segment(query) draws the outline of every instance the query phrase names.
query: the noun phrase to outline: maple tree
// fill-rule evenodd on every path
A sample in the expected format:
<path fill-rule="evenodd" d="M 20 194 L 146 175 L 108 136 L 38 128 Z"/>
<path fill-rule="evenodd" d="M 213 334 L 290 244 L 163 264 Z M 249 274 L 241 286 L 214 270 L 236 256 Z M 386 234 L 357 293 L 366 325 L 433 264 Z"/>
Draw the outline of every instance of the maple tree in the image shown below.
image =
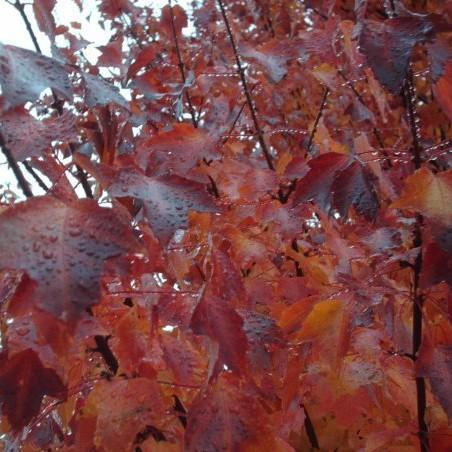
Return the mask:
<path fill-rule="evenodd" d="M 131 0 L 99 1 L 97 7 L 112 36 L 93 65 L 83 52 L 88 45 L 79 23 L 57 24 L 53 12 L 56 0 L 35 0 L 29 8 L 18 0 L 10 3 L 20 14 L 37 51 L 0 44 L 0 146 L 26 200 L 4 187 L 0 206 L 0 437 L 4 450 L 127 451 L 400 451 L 443 451 L 452 449 L 452 237 L 452 122 L 452 3 L 435 0 L 324 0 L 195 1 L 188 9 L 171 2 L 159 9 Z M 52 56 L 44 56 L 32 26 L 31 16 L 50 42 Z"/>

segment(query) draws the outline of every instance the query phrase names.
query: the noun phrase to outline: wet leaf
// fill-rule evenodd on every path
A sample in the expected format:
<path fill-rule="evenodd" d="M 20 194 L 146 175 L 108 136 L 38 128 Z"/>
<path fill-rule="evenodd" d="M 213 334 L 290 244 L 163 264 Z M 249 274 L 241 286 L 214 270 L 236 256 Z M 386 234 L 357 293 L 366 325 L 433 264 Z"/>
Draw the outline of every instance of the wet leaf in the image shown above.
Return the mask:
<path fill-rule="evenodd" d="M 26 349 L 12 356 L 7 356 L 5 352 L 0 357 L 0 402 L 2 407 L 2 411 L 7 417 L 14 431 L 19 431 L 29 423 L 39 412 L 42 400 L 45 395 L 61 399 L 66 398 L 66 389 L 60 378 L 53 369 L 44 367 L 36 353 L 30 349 Z"/>
<path fill-rule="evenodd" d="M 29 101 L 35 101 L 45 89 L 50 88 L 54 90 L 61 96 L 69 100 L 72 99 L 72 90 L 66 70 L 63 64 L 56 60 L 25 49 L 9 45 L 0 44 L 0 83 L 2 87 L 5 104 L 6 109 L 22 105 Z"/>
<path fill-rule="evenodd" d="M 35 156 L 39 157 L 46 151 L 52 148 L 52 142 L 57 141 L 68 142 L 77 140 L 78 132 L 76 126 L 76 118 L 69 112 L 65 112 L 62 116 L 45 119 L 41 121 L 36 119 L 21 108 L 9 111 L 0 117 L 0 126 L 6 145 L 11 151 L 17 160 L 22 161 L 30 157 Z"/>
<path fill-rule="evenodd" d="M 227 301 L 207 292 L 204 294 L 193 313 L 190 326 L 194 333 L 206 335 L 213 340 L 218 343 L 219 347 L 218 365 L 220 369 L 225 365 L 230 369 L 238 373 L 243 372 L 246 368 L 246 360 L 247 340 L 243 330 L 243 320 Z"/>
<path fill-rule="evenodd" d="M 390 205 L 392 208 L 405 209 L 421 213 L 429 218 L 436 220 L 445 224 L 450 224 L 452 220 L 452 172 L 451 170 L 436 174 L 432 173 L 429 169 L 423 167 L 406 179 L 404 188 L 400 197 Z"/>
<path fill-rule="evenodd" d="M 433 344 L 431 339 L 424 338 L 419 354 L 419 358 L 416 362 L 417 375 L 428 378 L 432 387 L 433 392 L 439 400 L 450 419 L 452 416 L 452 398 L 450 393 L 450 389 L 452 382 L 452 345 Z"/>
<path fill-rule="evenodd" d="M 36 286 L 34 293 L 35 301 L 38 306 L 60 318 L 66 320 L 77 318 L 90 306 L 98 301 L 103 264 L 106 259 L 129 252 L 137 251 L 139 247 L 131 229 L 127 216 L 120 210 L 100 208 L 94 200 L 79 200 L 66 204 L 50 196 L 33 198 L 10 208 L 0 214 L 0 268 L 25 270 Z"/>
<path fill-rule="evenodd" d="M 392 18 L 383 22 L 372 20 L 365 21 L 363 25 L 363 29 L 360 36 L 360 45 L 363 52 L 376 77 L 380 82 L 385 87 L 395 94 L 399 94 L 408 69 L 408 65 L 412 51 L 416 44 L 424 41 L 434 33 L 434 24 L 425 16 L 411 15 L 409 16 Z"/>

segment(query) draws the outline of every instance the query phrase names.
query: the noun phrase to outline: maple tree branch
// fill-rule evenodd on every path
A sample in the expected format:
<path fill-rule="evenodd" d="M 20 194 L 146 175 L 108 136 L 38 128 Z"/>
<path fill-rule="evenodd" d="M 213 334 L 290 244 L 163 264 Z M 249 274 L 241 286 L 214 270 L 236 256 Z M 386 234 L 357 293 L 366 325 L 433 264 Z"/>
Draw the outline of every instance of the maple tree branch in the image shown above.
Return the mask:
<path fill-rule="evenodd" d="M 410 70 L 405 81 L 404 92 L 404 96 L 407 108 L 408 117 L 412 139 L 413 145 L 413 162 L 416 169 L 420 169 L 422 162 L 422 157 L 423 149 L 421 144 L 419 140 L 419 134 L 418 129 L 416 123 L 416 110 L 414 101 L 415 97 L 412 72 Z"/>
<path fill-rule="evenodd" d="M 129 17 L 124 13 L 119 16 L 120 20 L 125 27 L 129 29 L 130 34 L 135 41 L 139 48 L 143 51 L 144 47 L 140 39 L 133 28 L 132 23 L 129 25 L 125 19 L 125 17 Z"/>
<path fill-rule="evenodd" d="M 418 248 L 419 252 L 415 260 L 413 267 L 413 287 L 412 291 L 413 305 L 412 336 L 412 351 L 413 361 L 417 360 L 419 351 L 422 341 L 423 317 L 423 304 L 424 298 L 419 285 L 423 264 L 422 248 L 423 244 L 422 232 L 423 216 L 417 213 L 414 228 L 413 248 Z M 403 92 L 407 110 L 413 146 L 413 162 L 416 170 L 420 168 L 422 164 L 422 146 L 419 140 L 418 129 L 416 123 L 415 94 L 411 69 L 405 80 Z M 415 377 L 417 402 L 418 434 L 421 448 L 421 452 L 429 452 L 429 445 L 428 428 L 425 420 L 426 404 L 426 392 L 425 381 L 423 377 Z"/>
<path fill-rule="evenodd" d="M 238 51 L 232 32 L 226 13 L 222 0 L 217 0 L 225 25 L 229 39 L 235 58 L 237 66 L 237 71 L 240 77 L 245 94 L 247 102 L 258 137 L 259 142 L 265 157 L 269 169 L 274 170 L 274 166 L 272 162 L 272 158 L 265 142 L 261 127 L 260 127 L 256 112 L 253 103 L 250 91 L 249 91 L 243 67 L 241 63 Z"/>
<path fill-rule="evenodd" d="M 29 174 L 33 177 L 42 190 L 46 192 L 50 189 L 36 172 L 32 166 L 25 160 L 22 163 L 25 168 Z"/>
<path fill-rule="evenodd" d="M 358 100 L 364 107 L 368 108 L 362 96 L 357 90 L 353 83 L 346 76 L 343 72 L 342 70 L 338 70 L 338 72 L 341 77 L 349 87 L 355 95 Z M 381 148 L 384 148 L 384 144 L 381 136 L 377 128 L 373 126 L 373 133 L 378 143 Z"/>
<path fill-rule="evenodd" d="M 41 49 L 36 36 L 26 13 L 25 14 L 24 5 L 17 0 L 13 5 L 17 10 L 21 16 L 28 32 L 32 40 L 37 53 L 43 55 L 42 49 Z M 90 186 L 88 181 L 86 173 L 76 164 L 76 174 L 88 198 L 93 198 L 93 194 Z M 57 111 L 60 117 L 63 114 L 62 105 L 57 96 L 55 92 L 52 89 L 52 95 L 54 99 L 54 104 Z M 70 143 L 69 146 L 72 154 L 76 152 L 74 148 Z"/>
<path fill-rule="evenodd" d="M 6 146 L 2 135 L 0 132 L 0 146 L 6 158 L 8 164 L 15 176 L 19 186 L 24 194 L 28 198 L 33 197 L 33 193 L 31 190 L 29 185 L 16 160 L 13 156 L 11 152 Z"/>
<path fill-rule="evenodd" d="M 225 136 L 223 141 L 222 144 L 223 145 L 227 142 L 234 129 L 235 128 L 237 123 L 240 118 L 241 114 L 243 113 L 244 109 L 247 104 L 246 100 L 245 102 L 243 102 L 240 108 L 238 113 L 234 119 L 230 128 L 228 132 Z M 251 89 L 250 92 L 252 93 L 256 87 L 258 85 L 254 85 Z"/>
<path fill-rule="evenodd" d="M 30 22 L 25 12 L 24 5 L 19 2 L 21 1 L 17 0 L 16 1 L 12 6 L 14 6 L 21 16 L 26 27 L 29 35 L 37 52 L 41 54 L 42 54 L 42 51 L 37 39 L 37 38 L 33 30 Z"/>
<path fill-rule="evenodd" d="M 113 353 L 108 343 L 111 336 L 96 335 L 94 338 L 97 347 L 90 350 L 94 352 L 98 352 L 101 355 L 108 367 L 112 374 L 115 375 L 119 367 L 119 364 L 117 359 Z"/>
<path fill-rule="evenodd" d="M 318 127 L 318 125 L 323 114 L 329 92 L 329 88 L 327 87 L 326 87 L 322 98 L 320 107 L 314 123 L 313 128 L 310 135 L 307 148 L 308 153 L 310 153 L 313 143 L 314 138 Z"/>
<path fill-rule="evenodd" d="M 318 439 L 312 421 L 306 408 L 303 404 L 301 405 L 304 411 L 305 415 L 305 419 L 304 423 L 307 436 L 313 449 L 320 449 L 320 447 Z"/>
<path fill-rule="evenodd" d="M 169 0 L 170 16 L 170 20 L 173 38 L 174 40 L 175 48 L 178 61 L 178 65 L 181 77 L 185 89 L 186 78 L 185 71 L 185 67 L 180 50 L 177 34 L 175 26 L 173 9 L 172 5 L 171 0 Z M 198 126 L 198 124 L 195 113 L 190 94 L 189 94 L 188 87 L 185 91 L 185 95 L 188 105 L 193 125 L 196 129 Z"/>
<path fill-rule="evenodd" d="M 378 129 L 374 126 L 372 130 L 375 137 L 384 157 L 385 157 L 384 161 L 389 168 L 392 167 L 392 162 L 388 157 L 387 153 L 384 149 L 384 142 Z M 341 77 L 345 82 L 355 95 L 359 102 L 366 108 L 368 108 L 361 94 L 357 90 L 353 83 L 346 76 L 339 68 L 338 72 Z"/>

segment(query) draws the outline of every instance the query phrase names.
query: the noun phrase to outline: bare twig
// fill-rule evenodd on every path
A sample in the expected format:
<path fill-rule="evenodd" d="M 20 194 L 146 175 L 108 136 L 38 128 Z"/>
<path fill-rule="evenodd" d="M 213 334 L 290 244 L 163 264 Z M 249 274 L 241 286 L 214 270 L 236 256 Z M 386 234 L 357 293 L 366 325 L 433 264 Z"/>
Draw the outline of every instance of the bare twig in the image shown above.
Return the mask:
<path fill-rule="evenodd" d="M 17 162 L 10 151 L 6 146 L 3 137 L 0 132 L 0 146 L 5 156 L 9 166 L 12 170 L 17 180 L 19 186 L 24 194 L 28 198 L 33 197 L 33 194 Z"/>
<path fill-rule="evenodd" d="M 345 75 L 342 70 L 338 70 L 338 72 L 341 77 L 349 87 L 355 95 L 360 103 L 365 107 L 367 108 L 367 106 L 362 96 L 357 90 L 354 85 Z M 375 126 L 373 129 L 373 133 L 378 143 L 381 148 L 384 148 L 384 144 L 381 136 L 377 128 Z"/>
<path fill-rule="evenodd" d="M 413 302 L 412 357 L 416 362 L 422 340 L 423 318 L 423 304 L 424 298 L 419 286 L 420 276 L 423 266 L 422 247 L 423 243 L 422 232 L 423 216 L 417 213 L 414 228 L 413 248 L 418 248 L 419 252 L 413 266 L 413 281 L 412 298 Z M 404 95 L 412 138 L 413 150 L 413 161 L 415 169 L 419 169 L 422 164 L 422 157 L 423 149 L 418 136 L 418 131 L 416 123 L 415 94 L 412 73 L 413 72 L 409 71 L 404 86 Z M 421 452 L 429 452 L 429 445 L 428 428 L 425 420 L 426 404 L 426 392 L 425 381 L 423 377 L 415 377 L 416 387 L 418 427 L 418 434 L 421 448 Z"/>
<path fill-rule="evenodd" d="M 247 105 L 247 101 L 243 102 L 239 110 L 239 111 L 233 121 L 230 128 L 223 141 L 222 144 L 223 145 L 227 142 L 243 112 L 246 105 Z M 251 89 L 250 92 L 252 93 L 256 87 L 258 85 L 254 85 Z"/>
<path fill-rule="evenodd" d="M 182 81 L 184 85 L 185 85 L 186 81 L 185 68 L 180 50 L 177 34 L 175 26 L 173 10 L 171 0 L 169 0 L 170 16 L 171 27 L 175 46 L 176 53 L 178 61 L 178 65 L 181 76 Z M 188 89 L 184 86 L 185 94 L 188 106 L 192 121 L 194 127 L 197 128 L 198 124 L 195 113 L 191 98 Z"/>
<path fill-rule="evenodd" d="M 320 449 L 319 442 L 312 421 L 306 408 L 303 404 L 302 406 L 305 414 L 305 419 L 304 423 L 306 432 L 309 440 L 313 449 Z"/>
<path fill-rule="evenodd" d="M 39 44 L 36 36 L 33 30 L 30 22 L 25 12 L 23 3 L 22 5 L 19 0 L 16 0 L 16 1 L 13 5 L 19 13 L 21 16 L 26 27 L 30 37 L 37 52 L 41 54 L 42 54 L 42 51 Z"/>
<path fill-rule="evenodd" d="M 135 41 L 139 48 L 143 51 L 144 47 L 140 39 L 133 28 L 132 23 L 130 24 L 129 25 L 125 19 L 129 17 L 125 14 L 123 14 L 119 16 L 119 17 L 121 21 L 125 27 L 128 27 L 129 31 L 130 34 Z"/>
<path fill-rule="evenodd" d="M 26 14 L 24 9 L 24 5 L 17 0 L 13 5 L 17 10 L 21 16 L 32 41 L 36 50 L 39 54 L 43 54 L 38 42 L 37 38 L 34 32 L 30 22 Z M 88 181 L 86 173 L 76 164 L 77 172 L 77 176 L 84 190 L 87 197 L 93 198 L 93 194 L 90 186 Z M 52 89 L 52 93 L 54 100 L 54 104 L 57 111 L 60 116 L 63 114 L 62 105 L 55 92 Z M 75 151 L 74 147 L 70 144 L 69 146 L 72 153 L 76 152 Z"/>
<path fill-rule="evenodd" d="M 40 187 L 40 188 L 46 192 L 49 190 L 49 189 L 45 183 L 30 164 L 25 160 L 22 163 L 28 172 L 35 180 Z"/>
<path fill-rule="evenodd" d="M 324 92 L 319 110 L 313 126 L 313 128 L 310 135 L 307 148 L 308 153 L 310 153 L 315 135 L 318 127 L 319 122 L 323 114 L 323 113 L 326 103 L 327 98 L 329 93 L 329 89 L 326 87 Z"/>
<path fill-rule="evenodd" d="M 392 163 L 384 149 L 384 144 L 383 140 L 379 131 L 376 127 L 373 127 L 372 131 L 382 152 L 385 159 L 384 161 L 388 167 L 392 167 Z M 341 70 L 338 70 L 338 73 L 355 95 L 358 100 L 364 107 L 368 108 L 361 94 L 357 90 L 353 83 L 349 80 Z"/>
<path fill-rule="evenodd" d="M 217 0 L 226 28 L 227 32 L 235 58 L 237 66 L 237 70 L 244 90 L 247 102 L 257 134 L 259 142 L 265 157 L 268 167 L 274 171 L 274 168 L 271 155 L 265 142 L 261 127 L 260 127 L 256 112 L 253 103 L 250 91 L 249 91 L 245 75 L 245 72 L 241 63 L 238 51 L 222 0 Z"/>

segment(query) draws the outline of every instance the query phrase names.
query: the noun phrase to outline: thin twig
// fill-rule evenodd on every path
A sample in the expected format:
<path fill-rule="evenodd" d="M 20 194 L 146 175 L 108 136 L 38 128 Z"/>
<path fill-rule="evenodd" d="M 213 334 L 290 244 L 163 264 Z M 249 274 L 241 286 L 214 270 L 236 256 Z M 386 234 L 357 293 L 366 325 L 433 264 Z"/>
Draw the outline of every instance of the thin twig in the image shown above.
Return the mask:
<path fill-rule="evenodd" d="M 30 188 L 28 183 L 25 178 L 17 162 L 10 151 L 6 146 L 3 137 L 0 132 L 0 146 L 5 156 L 9 166 L 12 170 L 15 176 L 19 186 L 24 194 L 28 198 L 33 197 L 33 194 Z"/>
<path fill-rule="evenodd" d="M 301 2 L 305 8 L 305 13 L 307 10 L 308 9 L 312 11 L 316 14 L 321 18 L 324 20 L 328 20 L 328 16 L 327 16 L 321 12 L 311 5 L 307 8 L 305 4 L 304 5 L 304 0 L 300 0 L 300 4 Z"/>
<path fill-rule="evenodd" d="M 237 66 L 237 71 L 240 77 L 245 94 L 247 102 L 257 134 L 259 142 L 265 157 L 268 167 L 272 170 L 274 170 L 274 166 L 272 162 L 272 158 L 265 142 L 261 127 L 260 127 L 256 112 L 253 103 L 250 91 L 249 92 L 244 70 L 242 66 L 236 44 L 232 32 L 226 13 L 222 0 L 217 0 L 226 28 L 227 32 L 235 58 Z"/>
<path fill-rule="evenodd" d="M 422 230 L 423 218 L 421 214 L 417 214 L 414 229 L 413 248 L 418 248 L 419 252 L 415 260 L 413 267 L 413 283 L 412 296 L 413 302 L 412 357 L 415 362 L 418 357 L 418 352 L 420 348 L 422 340 L 423 318 L 423 304 L 424 298 L 419 286 L 420 276 L 423 265 L 422 248 L 423 244 Z M 414 99 L 415 95 L 412 73 L 410 70 L 404 84 L 404 95 L 412 138 L 413 148 L 413 162 L 416 170 L 420 168 L 422 164 L 422 157 L 423 149 L 418 136 L 418 131 L 416 123 L 416 112 Z M 423 377 L 415 377 L 416 387 L 418 427 L 418 434 L 420 442 L 421 452 L 429 452 L 429 440 L 427 424 L 425 420 L 426 406 L 426 392 L 425 381 Z"/>
<path fill-rule="evenodd" d="M 352 82 L 345 75 L 342 70 L 338 70 L 338 73 L 355 95 L 359 102 L 366 108 L 368 108 L 361 94 L 357 90 Z M 372 131 L 383 153 L 385 160 L 384 160 L 388 167 L 393 167 L 391 160 L 387 156 L 384 150 L 384 144 L 383 140 L 379 131 L 375 126 Z"/>
<path fill-rule="evenodd" d="M 302 405 L 305 415 L 305 419 L 304 423 L 306 432 L 312 448 L 315 449 L 320 449 L 320 447 L 318 439 L 312 421 L 306 408 L 305 405 Z"/>
<path fill-rule="evenodd" d="M 133 28 L 132 23 L 129 25 L 125 19 L 125 17 L 129 18 L 125 15 L 127 14 L 123 14 L 119 16 L 119 17 L 121 21 L 125 27 L 128 27 L 129 31 L 130 34 L 135 41 L 139 48 L 143 51 L 144 47 L 141 41 Z"/>
<path fill-rule="evenodd" d="M 49 190 L 49 189 L 45 183 L 30 164 L 25 160 L 22 163 L 27 171 L 35 180 L 40 187 L 40 188 L 46 192 Z"/>
<path fill-rule="evenodd" d="M 178 65 L 185 91 L 185 95 L 194 127 L 197 128 L 198 124 L 195 113 L 190 94 L 189 93 L 188 88 L 185 88 L 186 78 L 185 71 L 185 67 L 180 50 L 174 19 L 173 9 L 172 5 L 171 0 L 169 0 L 170 16 L 171 27 L 175 46 L 176 53 L 178 61 Z"/>
<path fill-rule="evenodd" d="M 356 89 L 354 85 L 345 75 L 342 70 L 338 70 L 338 72 L 341 77 L 349 87 L 355 95 L 360 103 L 365 107 L 368 108 L 362 96 Z M 381 136 L 377 128 L 375 126 L 373 129 L 373 133 L 378 143 L 381 148 L 384 148 L 384 144 Z"/>
<path fill-rule="evenodd" d="M 247 101 L 243 102 L 239 110 L 239 111 L 233 121 L 231 126 L 222 143 L 223 146 L 226 142 L 227 142 L 243 112 L 246 105 L 247 105 Z M 257 85 L 255 85 L 251 88 L 250 93 L 252 93 L 253 92 Z"/>
<path fill-rule="evenodd" d="M 43 53 L 40 47 L 36 36 L 34 32 L 30 22 L 25 12 L 23 3 L 22 5 L 19 0 L 16 0 L 13 6 L 15 7 L 21 16 L 28 32 L 33 42 L 35 48 L 38 53 L 42 55 Z M 76 164 L 77 176 L 84 190 L 87 197 L 93 198 L 93 194 L 90 186 L 88 181 L 86 173 Z M 55 92 L 52 89 L 52 94 L 54 99 L 54 103 L 56 110 L 60 116 L 63 114 L 62 105 Z M 72 154 L 75 153 L 75 148 L 70 143 L 69 146 Z"/>
<path fill-rule="evenodd" d="M 30 37 L 37 52 L 41 54 L 42 54 L 42 51 L 39 44 L 36 36 L 33 30 L 30 22 L 25 12 L 23 3 L 22 5 L 19 0 L 16 0 L 15 4 L 13 5 L 17 10 L 21 16 L 24 22 Z"/>
<path fill-rule="evenodd" d="M 318 125 L 323 114 L 329 92 L 329 91 L 328 87 L 326 87 L 324 92 L 319 110 L 313 126 L 313 128 L 310 135 L 307 148 L 308 153 L 310 153 L 313 143 L 314 138 L 318 127 Z"/>

